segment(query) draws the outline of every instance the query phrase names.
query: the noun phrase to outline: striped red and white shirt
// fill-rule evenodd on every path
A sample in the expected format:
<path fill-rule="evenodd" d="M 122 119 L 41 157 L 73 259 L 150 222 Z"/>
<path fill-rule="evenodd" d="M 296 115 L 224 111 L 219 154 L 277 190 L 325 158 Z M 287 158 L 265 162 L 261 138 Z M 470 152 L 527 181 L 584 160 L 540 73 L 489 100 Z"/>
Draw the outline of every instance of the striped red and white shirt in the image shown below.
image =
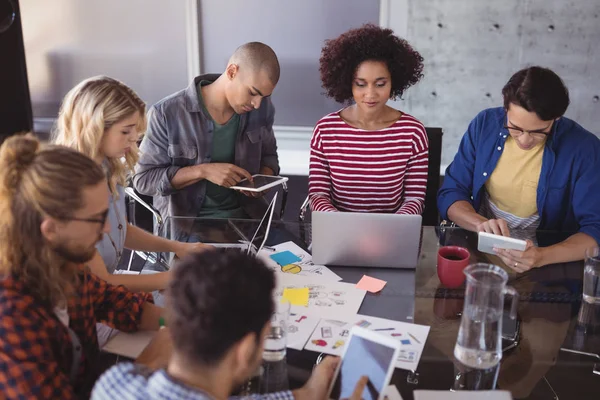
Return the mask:
<path fill-rule="evenodd" d="M 311 149 L 309 179 L 309 194 L 311 209 L 315 211 L 336 211 L 411 214 L 423 214 L 428 170 L 428 139 L 424 126 L 417 119 L 405 113 L 390 127 L 374 131 L 369 131 L 352 127 L 341 118 L 338 111 L 322 118 L 316 125 L 311 142 Z"/>

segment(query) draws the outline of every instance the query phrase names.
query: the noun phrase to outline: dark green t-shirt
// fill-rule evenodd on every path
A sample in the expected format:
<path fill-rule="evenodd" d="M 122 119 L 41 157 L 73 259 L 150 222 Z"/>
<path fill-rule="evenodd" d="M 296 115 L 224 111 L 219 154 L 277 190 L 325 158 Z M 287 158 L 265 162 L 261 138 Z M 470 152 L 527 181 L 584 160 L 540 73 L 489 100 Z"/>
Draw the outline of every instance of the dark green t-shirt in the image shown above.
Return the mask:
<path fill-rule="evenodd" d="M 230 218 L 245 218 L 245 213 L 241 208 L 238 199 L 237 194 L 234 190 L 223 187 L 208 181 L 206 183 L 206 194 L 202 206 L 198 213 L 198 217 Z M 234 113 L 230 120 L 223 125 L 219 125 L 213 120 L 214 125 L 212 149 L 211 163 L 228 163 L 233 164 L 235 160 L 235 144 L 239 127 L 240 117 L 238 114 Z M 197 87 L 199 102 L 208 116 L 210 115 L 205 106 L 202 95 L 201 87 L 212 82 L 207 81 L 200 81 Z"/>

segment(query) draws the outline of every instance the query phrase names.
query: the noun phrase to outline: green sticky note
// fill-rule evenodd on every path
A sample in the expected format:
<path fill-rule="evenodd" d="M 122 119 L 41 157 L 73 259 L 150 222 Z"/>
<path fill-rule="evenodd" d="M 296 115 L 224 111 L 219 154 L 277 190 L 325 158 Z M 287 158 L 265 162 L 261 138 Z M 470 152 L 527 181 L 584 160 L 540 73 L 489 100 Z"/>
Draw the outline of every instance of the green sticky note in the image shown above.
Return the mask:
<path fill-rule="evenodd" d="M 284 288 L 283 294 L 282 296 L 282 300 L 285 299 L 289 301 L 291 305 L 296 305 L 301 306 L 308 307 L 309 292 L 309 288 L 305 287 L 306 288 Z"/>

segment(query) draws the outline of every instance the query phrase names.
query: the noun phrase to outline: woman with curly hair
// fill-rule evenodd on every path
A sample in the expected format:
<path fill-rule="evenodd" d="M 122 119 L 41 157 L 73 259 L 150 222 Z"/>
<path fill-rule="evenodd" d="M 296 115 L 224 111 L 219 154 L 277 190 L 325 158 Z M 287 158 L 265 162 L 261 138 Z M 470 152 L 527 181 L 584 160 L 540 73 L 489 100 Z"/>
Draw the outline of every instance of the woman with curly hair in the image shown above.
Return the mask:
<path fill-rule="evenodd" d="M 428 139 L 423 125 L 414 117 L 386 105 L 388 100 L 401 97 L 405 90 L 422 79 L 423 59 L 406 41 L 395 36 L 392 30 L 368 24 L 360 28 L 351 30 L 334 39 L 327 41 L 321 53 L 320 64 L 321 80 L 327 96 L 349 106 L 339 111 L 324 116 L 316 125 L 311 142 L 309 185 L 310 204 L 313 211 L 332 211 L 417 214 L 423 213 L 428 169 Z"/>

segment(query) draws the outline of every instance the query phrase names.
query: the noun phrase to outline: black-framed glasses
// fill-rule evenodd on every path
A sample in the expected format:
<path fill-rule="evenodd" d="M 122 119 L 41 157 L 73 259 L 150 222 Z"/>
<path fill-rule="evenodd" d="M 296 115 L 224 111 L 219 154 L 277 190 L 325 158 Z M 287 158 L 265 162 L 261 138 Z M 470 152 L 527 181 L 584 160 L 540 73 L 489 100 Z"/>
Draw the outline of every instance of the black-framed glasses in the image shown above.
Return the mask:
<path fill-rule="evenodd" d="M 541 130 L 537 130 L 529 131 L 521 129 L 522 128 L 512 127 L 505 124 L 504 129 L 508 130 L 511 134 L 518 137 L 525 133 L 527 133 L 533 137 L 537 136 L 538 138 L 547 137 L 551 134 L 555 121 L 551 121 L 553 122 L 547 127 Z"/>
<path fill-rule="evenodd" d="M 72 221 L 79 221 L 93 223 L 97 223 L 101 225 L 103 227 L 106 223 L 107 217 L 108 219 L 109 209 L 106 209 L 99 218 L 86 218 L 68 217 L 62 218 L 63 220 Z"/>

